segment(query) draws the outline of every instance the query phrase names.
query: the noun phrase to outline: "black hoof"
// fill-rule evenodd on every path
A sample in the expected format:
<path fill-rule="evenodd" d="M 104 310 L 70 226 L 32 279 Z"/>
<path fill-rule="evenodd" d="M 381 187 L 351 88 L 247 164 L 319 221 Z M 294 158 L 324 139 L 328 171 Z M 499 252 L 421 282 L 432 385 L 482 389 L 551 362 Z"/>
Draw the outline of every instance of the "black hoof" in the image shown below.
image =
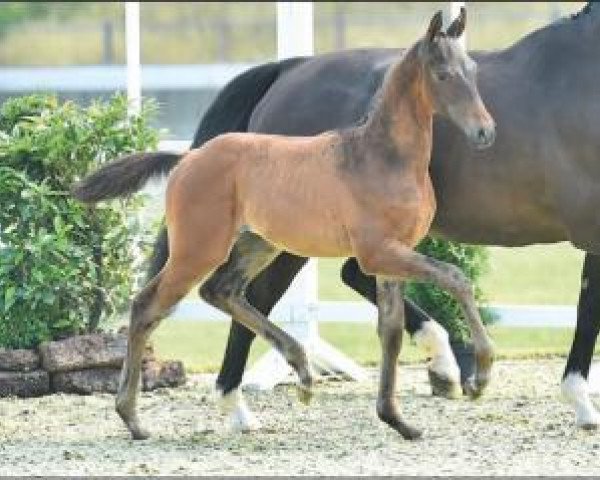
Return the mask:
<path fill-rule="evenodd" d="M 141 440 L 145 440 L 151 437 L 150 433 L 146 430 L 140 427 L 136 427 L 131 429 L 131 431 L 132 439 L 137 441 Z"/>
<path fill-rule="evenodd" d="M 473 400 L 477 399 L 482 396 L 483 392 L 486 386 L 477 382 L 476 382 L 474 377 L 470 377 L 465 383 L 464 382 L 462 387 L 463 389 L 463 393 L 468 396 Z"/>
<path fill-rule="evenodd" d="M 411 426 L 404 421 L 399 414 L 393 411 L 378 410 L 377 413 L 381 421 L 382 421 L 399 433 L 405 440 L 417 440 L 423 437 L 423 431 Z"/>
<path fill-rule="evenodd" d="M 428 369 L 429 382 L 432 389 L 432 395 L 450 399 L 456 399 L 460 394 L 460 386 L 453 380 L 430 369 Z"/>
<path fill-rule="evenodd" d="M 470 344 L 466 344 L 459 341 L 450 341 L 451 348 L 459 366 L 461 379 L 461 383 L 464 385 L 470 377 L 474 375 L 476 367 L 475 364 L 475 356 L 473 346 Z"/>
<path fill-rule="evenodd" d="M 408 425 L 405 425 L 403 431 L 399 431 L 399 432 L 405 440 L 416 441 L 414 440 L 419 440 L 423 438 L 424 433 L 422 430 L 412 427 Z"/>

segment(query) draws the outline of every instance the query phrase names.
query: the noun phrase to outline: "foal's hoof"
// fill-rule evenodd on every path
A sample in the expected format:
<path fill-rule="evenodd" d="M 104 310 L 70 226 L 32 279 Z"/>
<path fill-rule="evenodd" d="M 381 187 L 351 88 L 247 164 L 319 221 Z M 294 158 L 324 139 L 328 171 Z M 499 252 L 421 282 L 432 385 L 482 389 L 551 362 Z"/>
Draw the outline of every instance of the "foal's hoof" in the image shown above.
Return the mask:
<path fill-rule="evenodd" d="M 297 392 L 298 398 L 301 403 L 305 405 L 309 405 L 311 401 L 313 394 L 312 390 L 311 388 L 301 384 L 297 384 Z"/>
<path fill-rule="evenodd" d="M 398 431 L 404 439 L 412 441 L 421 439 L 423 436 L 423 431 L 409 425 L 405 424 L 403 429 L 398 429 Z"/>
<path fill-rule="evenodd" d="M 577 426 L 580 428 L 587 431 L 595 431 L 599 429 L 600 427 L 600 425 L 597 423 L 583 423 Z"/>
<path fill-rule="evenodd" d="M 149 432 L 145 429 L 141 427 L 137 426 L 138 427 L 130 427 L 130 430 L 132 437 L 133 440 L 145 440 L 149 438 L 151 436 Z"/>
<path fill-rule="evenodd" d="M 460 396 L 461 388 L 459 384 L 455 380 L 437 372 L 431 369 L 428 369 L 429 380 L 432 390 L 432 395 L 442 397 L 449 399 L 455 399 Z"/>
<path fill-rule="evenodd" d="M 145 440 L 150 437 L 150 433 L 145 429 L 141 427 L 136 415 L 132 415 L 127 413 L 121 407 L 117 406 L 116 410 L 118 414 L 125 424 L 130 432 L 133 440 Z"/>
<path fill-rule="evenodd" d="M 423 437 L 423 431 L 412 426 L 405 422 L 402 418 L 396 411 L 383 408 L 377 408 L 377 412 L 379 419 L 396 431 L 406 440 L 417 440 Z"/>

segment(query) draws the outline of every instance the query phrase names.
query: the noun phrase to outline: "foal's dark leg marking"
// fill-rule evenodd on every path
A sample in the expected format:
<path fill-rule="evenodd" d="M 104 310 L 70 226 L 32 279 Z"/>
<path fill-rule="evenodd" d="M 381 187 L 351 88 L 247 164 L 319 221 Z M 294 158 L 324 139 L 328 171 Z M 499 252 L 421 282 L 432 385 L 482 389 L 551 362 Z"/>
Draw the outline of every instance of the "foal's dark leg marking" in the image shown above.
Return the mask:
<path fill-rule="evenodd" d="M 364 274 L 360 268 L 356 258 L 349 258 L 342 267 L 341 276 L 344 283 L 372 303 L 376 305 L 376 280 L 374 276 Z M 452 358 L 447 358 L 446 364 L 451 363 L 442 371 L 432 368 L 432 364 L 428 366 L 428 375 L 433 395 L 449 398 L 455 398 L 460 388 L 456 375 L 452 373 L 456 366 L 454 356 L 448 344 L 448 354 L 444 358 L 452 354 Z M 433 331 L 445 333 L 444 329 L 423 310 L 411 300 L 404 298 L 405 320 L 405 329 L 412 336 L 421 333 L 425 335 Z M 440 343 L 448 339 L 436 339 Z"/>
<path fill-rule="evenodd" d="M 246 299 L 246 289 L 249 283 L 268 265 L 274 260 L 279 252 L 276 248 L 254 233 L 244 232 L 239 238 L 234 247 L 227 262 L 219 268 L 200 288 L 200 294 L 209 303 L 231 315 L 234 320 L 240 322 L 255 333 L 260 335 L 283 355 L 299 376 L 301 388 L 299 392 L 300 399 L 306 403 L 309 399 L 313 379 L 306 354 L 302 345 L 289 335 L 271 322 Z"/>
<path fill-rule="evenodd" d="M 247 301 L 264 315 L 268 316 L 272 308 L 283 295 L 296 275 L 309 259 L 284 252 L 278 255 L 276 259 L 261 272 L 251 281 L 246 290 Z M 253 332 L 237 321 L 231 321 L 229 336 L 221 370 L 216 381 L 218 389 L 225 395 L 238 388 L 241 383 L 251 344 L 255 336 Z"/>
<path fill-rule="evenodd" d="M 575 409 L 577 418 L 577 424 L 583 428 L 598 428 L 600 424 L 600 417 L 589 396 L 587 380 L 594 349 L 600 328 L 600 256 L 587 253 L 584 262 L 581 281 L 581 288 L 577 313 L 577 323 L 571 348 L 564 373 L 561 387 L 564 396 Z"/>
<path fill-rule="evenodd" d="M 131 310 L 131 319 L 128 334 L 127 355 L 122 368 L 119 389 L 116 399 L 116 410 L 132 434 L 133 439 L 139 440 L 149 438 L 149 433 L 141 425 L 137 415 L 136 407 L 140 384 L 141 360 L 147 340 L 152 331 L 157 327 L 162 317 L 161 312 L 152 312 L 151 305 L 161 277 L 157 276 L 137 295 L 133 302 Z"/>
<path fill-rule="evenodd" d="M 382 357 L 379 390 L 377 401 L 377 413 L 380 419 L 400 433 L 406 439 L 417 439 L 422 435 L 421 431 L 412 427 L 402 420 L 395 397 L 396 388 L 397 362 L 401 348 L 404 325 L 404 309 L 402 299 L 402 282 L 377 277 L 377 291 L 378 321 L 377 330 L 382 350 Z"/>

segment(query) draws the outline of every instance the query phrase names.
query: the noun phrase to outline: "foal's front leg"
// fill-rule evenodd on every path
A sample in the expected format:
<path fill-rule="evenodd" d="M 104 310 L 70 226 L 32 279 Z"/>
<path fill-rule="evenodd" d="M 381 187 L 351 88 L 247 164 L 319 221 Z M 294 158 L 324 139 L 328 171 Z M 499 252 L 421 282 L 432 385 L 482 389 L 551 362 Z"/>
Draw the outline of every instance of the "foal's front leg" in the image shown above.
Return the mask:
<path fill-rule="evenodd" d="M 380 419 L 396 430 L 406 439 L 416 439 L 423 435 L 420 431 L 405 423 L 401 417 L 395 397 L 397 369 L 397 360 L 401 349 L 404 324 L 404 309 L 402 291 L 402 285 L 400 281 L 377 276 L 376 281 L 377 289 L 378 323 L 377 330 L 382 350 L 382 356 L 379 391 L 377 401 L 377 413 Z"/>
<path fill-rule="evenodd" d="M 379 275 L 430 282 L 449 292 L 458 300 L 462 307 L 472 335 L 476 361 L 476 369 L 475 378 L 469 381 L 465 387 L 470 397 L 479 397 L 489 382 L 491 368 L 493 361 L 493 345 L 481 320 L 476 304 L 471 283 L 459 268 L 453 265 L 433 259 L 418 253 L 395 240 L 384 241 L 376 248 L 371 245 L 360 248 L 357 257 L 363 271 Z"/>

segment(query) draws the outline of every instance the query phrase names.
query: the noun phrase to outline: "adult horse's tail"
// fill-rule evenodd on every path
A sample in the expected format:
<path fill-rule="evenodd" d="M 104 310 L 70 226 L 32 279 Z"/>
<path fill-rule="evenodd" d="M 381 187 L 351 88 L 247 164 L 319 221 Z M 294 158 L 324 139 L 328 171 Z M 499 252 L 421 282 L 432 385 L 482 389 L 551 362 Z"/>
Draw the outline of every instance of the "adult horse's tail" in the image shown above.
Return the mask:
<path fill-rule="evenodd" d="M 72 195 L 79 200 L 86 203 L 93 203 L 133 194 L 142 188 L 151 178 L 168 174 L 173 167 L 177 164 L 183 155 L 165 152 L 154 152 L 150 153 L 138 153 L 126 156 L 104 166 L 72 187 Z"/>

